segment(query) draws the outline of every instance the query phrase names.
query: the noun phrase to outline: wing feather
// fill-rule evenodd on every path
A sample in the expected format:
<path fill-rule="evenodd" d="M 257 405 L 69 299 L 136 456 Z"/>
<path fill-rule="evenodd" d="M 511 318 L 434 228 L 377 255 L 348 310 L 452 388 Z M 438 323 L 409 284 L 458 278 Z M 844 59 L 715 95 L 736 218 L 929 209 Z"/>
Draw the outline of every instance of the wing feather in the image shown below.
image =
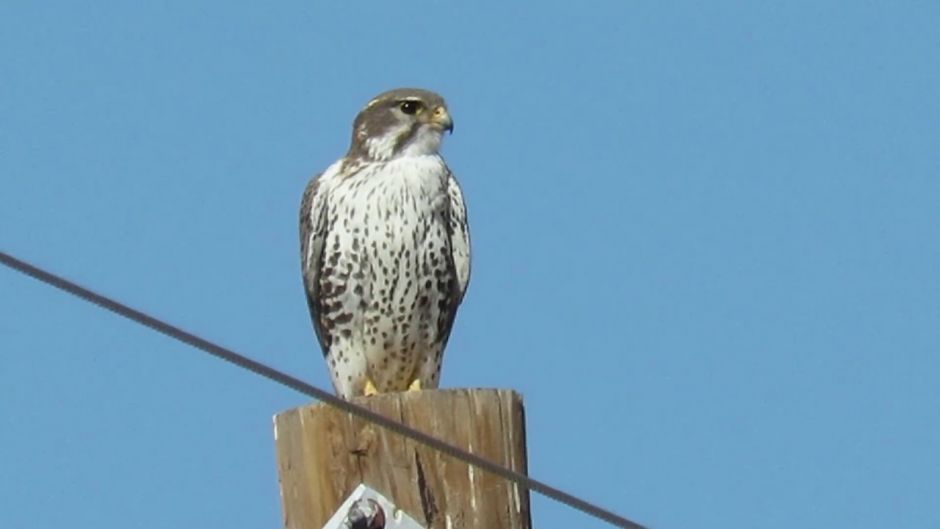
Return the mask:
<path fill-rule="evenodd" d="M 323 250 L 327 235 L 328 224 L 326 220 L 328 194 L 323 184 L 323 175 L 316 175 L 307 185 L 303 194 L 300 213 L 300 227 L 302 274 L 308 305 L 316 334 L 325 357 L 332 342 L 332 335 L 321 317 L 323 313 L 319 288 L 319 280 L 323 258 Z"/>
<path fill-rule="evenodd" d="M 470 238 L 466 207 L 460 187 L 452 172 L 448 173 L 447 190 L 450 204 L 449 213 L 449 232 L 452 256 L 458 281 L 459 294 L 454 310 L 463 298 L 469 284 L 471 264 Z"/>

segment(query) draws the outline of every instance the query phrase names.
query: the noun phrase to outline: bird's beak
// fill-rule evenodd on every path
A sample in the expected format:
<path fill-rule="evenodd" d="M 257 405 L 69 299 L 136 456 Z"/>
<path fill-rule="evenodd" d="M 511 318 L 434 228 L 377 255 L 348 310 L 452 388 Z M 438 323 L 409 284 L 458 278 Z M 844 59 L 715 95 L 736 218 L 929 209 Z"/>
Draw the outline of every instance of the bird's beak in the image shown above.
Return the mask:
<path fill-rule="evenodd" d="M 435 108 L 430 118 L 430 123 L 438 127 L 442 130 L 446 130 L 447 132 L 452 133 L 454 128 L 454 123 L 446 108 L 440 105 L 439 107 Z"/>

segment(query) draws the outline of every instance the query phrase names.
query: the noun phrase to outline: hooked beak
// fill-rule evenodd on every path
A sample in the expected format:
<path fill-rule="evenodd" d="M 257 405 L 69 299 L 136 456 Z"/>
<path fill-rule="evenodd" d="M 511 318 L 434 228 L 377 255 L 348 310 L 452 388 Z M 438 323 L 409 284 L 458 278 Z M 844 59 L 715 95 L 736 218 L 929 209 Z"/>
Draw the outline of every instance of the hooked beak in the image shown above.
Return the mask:
<path fill-rule="evenodd" d="M 439 107 L 435 108 L 430 119 L 430 123 L 438 127 L 443 131 L 445 130 L 450 133 L 452 133 L 454 128 L 454 123 L 446 108 L 440 105 Z"/>

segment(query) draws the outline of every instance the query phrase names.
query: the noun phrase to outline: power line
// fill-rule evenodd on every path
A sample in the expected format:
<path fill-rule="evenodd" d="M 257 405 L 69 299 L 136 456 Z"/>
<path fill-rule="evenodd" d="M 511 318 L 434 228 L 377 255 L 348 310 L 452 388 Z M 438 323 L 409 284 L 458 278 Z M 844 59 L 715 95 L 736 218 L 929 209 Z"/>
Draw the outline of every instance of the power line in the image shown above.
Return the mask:
<path fill-rule="evenodd" d="M 0 251 L 0 263 L 10 268 L 130 320 L 238 366 L 347 412 L 474 466 L 502 477 L 516 484 L 623 529 L 645 529 L 645 527 L 594 504 L 454 446 L 448 443 L 336 396 L 331 393 L 198 336 L 47 271 Z"/>

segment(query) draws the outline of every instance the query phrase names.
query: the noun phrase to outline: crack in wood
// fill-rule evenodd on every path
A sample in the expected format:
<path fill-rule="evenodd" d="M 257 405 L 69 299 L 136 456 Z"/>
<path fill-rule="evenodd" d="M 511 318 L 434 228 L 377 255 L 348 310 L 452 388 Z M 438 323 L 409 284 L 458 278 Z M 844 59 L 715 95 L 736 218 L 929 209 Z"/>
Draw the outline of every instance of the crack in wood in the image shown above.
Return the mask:
<path fill-rule="evenodd" d="M 428 486 L 419 453 L 415 449 L 414 456 L 417 475 L 417 484 L 422 506 L 422 510 L 425 518 L 425 522 L 428 527 L 432 527 L 433 523 L 438 511 L 434 497 L 432 492 Z"/>

